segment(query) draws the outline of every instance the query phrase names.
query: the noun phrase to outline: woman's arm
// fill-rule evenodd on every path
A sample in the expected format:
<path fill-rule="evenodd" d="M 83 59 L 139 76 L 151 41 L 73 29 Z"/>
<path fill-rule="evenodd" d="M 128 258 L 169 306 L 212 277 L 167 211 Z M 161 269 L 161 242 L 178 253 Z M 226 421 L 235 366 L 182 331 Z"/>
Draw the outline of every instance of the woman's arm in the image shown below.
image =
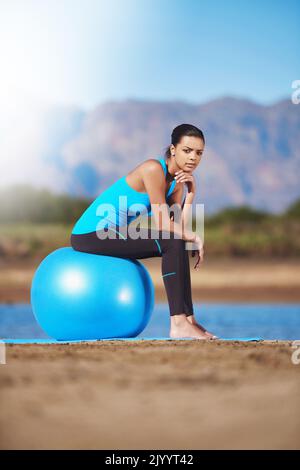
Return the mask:
<path fill-rule="evenodd" d="M 192 204 L 194 197 L 194 195 L 190 193 L 188 193 L 185 198 L 183 202 L 182 209 L 182 213 L 183 223 L 185 228 L 188 229 L 188 221 L 191 220 L 192 210 Z"/>
<path fill-rule="evenodd" d="M 187 186 L 188 192 L 183 202 L 182 207 L 182 216 L 183 224 L 186 230 L 188 230 L 189 221 L 190 219 L 193 200 L 195 196 L 196 190 L 195 179 L 192 175 L 181 170 L 176 173 L 176 180 L 182 188 L 180 199 L 181 200 L 183 189 L 184 184 L 188 185 Z M 192 258 L 197 250 L 198 258 L 194 267 L 198 270 L 200 261 L 202 262 L 204 253 L 203 246 L 203 242 L 197 233 L 194 241 L 196 245 L 196 249 L 192 251 Z M 176 197 L 179 198 L 179 193 Z"/>
<path fill-rule="evenodd" d="M 183 172 L 178 172 L 179 175 L 177 181 L 179 184 L 177 185 L 175 190 L 169 198 L 168 203 L 171 207 L 173 204 L 177 204 L 181 207 L 180 216 L 181 214 L 180 222 L 183 224 L 184 230 L 189 230 L 188 223 L 190 219 L 192 209 L 192 205 L 195 195 L 195 185 L 193 181 L 191 185 L 191 179 L 187 177 L 193 176 Z M 184 186 L 185 182 L 187 184 L 188 192 L 184 199 L 183 203 L 182 198 L 184 190 Z M 174 216 L 172 214 L 171 219 L 174 219 Z"/>
<path fill-rule="evenodd" d="M 165 177 L 160 163 L 155 160 L 149 160 L 143 168 L 142 174 L 144 185 L 149 196 L 151 206 L 151 210 L 155 219 L 156 225 L 159 230 L 174 232 L 187 241 L 195 241 L 196 234 L 187 230 L 184 231 L 181 224 L 171 220 L 169 214 L 168 205 L 165 198 Z"/>

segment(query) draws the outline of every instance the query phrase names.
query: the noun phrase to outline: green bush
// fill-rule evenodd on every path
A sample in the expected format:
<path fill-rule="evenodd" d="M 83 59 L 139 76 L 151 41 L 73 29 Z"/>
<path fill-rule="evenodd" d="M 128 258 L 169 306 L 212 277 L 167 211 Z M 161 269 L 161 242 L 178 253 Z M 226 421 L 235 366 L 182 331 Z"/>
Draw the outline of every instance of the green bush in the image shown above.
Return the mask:
<path fill-rule="evenodd" d="M 20 185 L 0 190 L 0 258 L 30 258 L 36 255 L 43 256 L 61 246 L 69 246 L 72 226 L 92 201 L 84 198 L 76 198 L 66 195 L 56 195 L 47 190 L 39 190 L 26 185 Z M 226 208 L 217 214 L 205 217 L 204 226 L 204 240 L 206 253 L 215 256 L 262 257 L 300 257 L 300 198 L 282 214 L 276 215 L 254 209 L 248 206 Z M 142 226 L 146 224 L 146 217 L 142 217 Z M 198 226 L 193 219 L 193 231 Z"/>
<path fill-rule="evenodd" d="M 88 206 L 91 200 L 82 198 L 75 198 L 64 194 L 60 195 L 53 194 L 49 191 L 44 189 L 35 189 L 28 185 L 16 185 L 0 190 L 0 219 L 1 223 L 19 222 L 44 223 L 74 223 L 80 215 Z"/>

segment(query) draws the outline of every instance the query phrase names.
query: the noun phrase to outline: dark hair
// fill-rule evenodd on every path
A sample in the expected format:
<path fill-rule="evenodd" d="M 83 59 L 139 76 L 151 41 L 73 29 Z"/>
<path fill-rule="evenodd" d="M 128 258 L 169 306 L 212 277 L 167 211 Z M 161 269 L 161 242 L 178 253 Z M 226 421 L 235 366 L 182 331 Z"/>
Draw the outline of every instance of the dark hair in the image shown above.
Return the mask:
<path fill-rule="evenodd" d="M 193 125 L 187 124 L 181 124 L 174 128 L 171 135 L 171 143 L 175 146 L 178 144 L 183 136 L 192 136 L 201 138 L 205 145 L 205 139 L 203 133 L 200 129 Z M 170 147 L 169 145 L 165 150 L 164 154 L 165 158 L 169 158 L 171 156 Z"/>

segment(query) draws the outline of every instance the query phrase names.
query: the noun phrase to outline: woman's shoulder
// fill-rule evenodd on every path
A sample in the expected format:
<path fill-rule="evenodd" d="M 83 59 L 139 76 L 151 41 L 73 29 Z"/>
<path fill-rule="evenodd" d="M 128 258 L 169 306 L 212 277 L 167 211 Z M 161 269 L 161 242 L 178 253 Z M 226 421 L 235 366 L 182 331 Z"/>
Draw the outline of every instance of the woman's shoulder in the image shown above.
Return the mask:
<path fill-rule="evenodd" d="M 156 173 L 158 176 L 161 172 L 163 175 L 164 171 L 163 168 L 163 164 L 164 163 L 160 162 L 160 158 L 158 158 L 152 157 L 154 158 L 149 158 L 141 162 L 132 170 L 128 173 L 128 176 L 134 175 L 139 176 L 141 176 L 146 173 Z"/>
<path fill-rule="evenodd" d="M 140 171 L 141 178 L 143 182 L 143 186 L 146 188 L 147 184 L 157 188 L 157 187 L 161 187 L 165 186 L 166 176 L 166 168 L 161 158 L 149 158 L 143 162 Z"/>
<path fill-rule="evenodd" d="M 154 173 L 152 172 L 159 174 L 162 172 L 164 173 L 164 171 L 162 165 L 162 161 L 161 163 L 162 158 L 158 158 L 152 157 L 154 158 L 149 158 L 141 163 L 139 166 L 139 168 L 143 171 L 148 171 Z"/>

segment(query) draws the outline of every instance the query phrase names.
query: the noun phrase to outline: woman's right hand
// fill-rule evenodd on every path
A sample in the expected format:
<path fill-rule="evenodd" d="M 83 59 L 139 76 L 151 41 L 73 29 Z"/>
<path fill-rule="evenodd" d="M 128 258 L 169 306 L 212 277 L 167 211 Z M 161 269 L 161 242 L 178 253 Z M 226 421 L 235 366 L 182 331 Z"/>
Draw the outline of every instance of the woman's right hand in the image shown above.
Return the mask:
<path fill-rule="evenodd" d="M 197 248 L 192 250 L 192 257 L 194 257 L 196 252 L 198 257 L 195 265 L 194 268 L 195 269 L 199 270 L 199 263 L 204 261 L 203 260 L 204 254 L 203 243 L 202 239 L 195 232 L 187 231 L 186 231 L 184 237 L 186 241 L 196 244 Z"/>
<path fill-rule="evenodd" d="M 197 245 L 197 249 L 196 250 L 192 250 L 192 257 L 196 256 L 195 255 L 196 252 L 197 254 L 197 260 L 195 265 L 194 268 L 195 269 L 198 271 L 200 267 L 198 263 L 203 262 L 204 254 L 203 243 L 200 237 L 197 234 L 195 241 L 193 242 Z"/>

